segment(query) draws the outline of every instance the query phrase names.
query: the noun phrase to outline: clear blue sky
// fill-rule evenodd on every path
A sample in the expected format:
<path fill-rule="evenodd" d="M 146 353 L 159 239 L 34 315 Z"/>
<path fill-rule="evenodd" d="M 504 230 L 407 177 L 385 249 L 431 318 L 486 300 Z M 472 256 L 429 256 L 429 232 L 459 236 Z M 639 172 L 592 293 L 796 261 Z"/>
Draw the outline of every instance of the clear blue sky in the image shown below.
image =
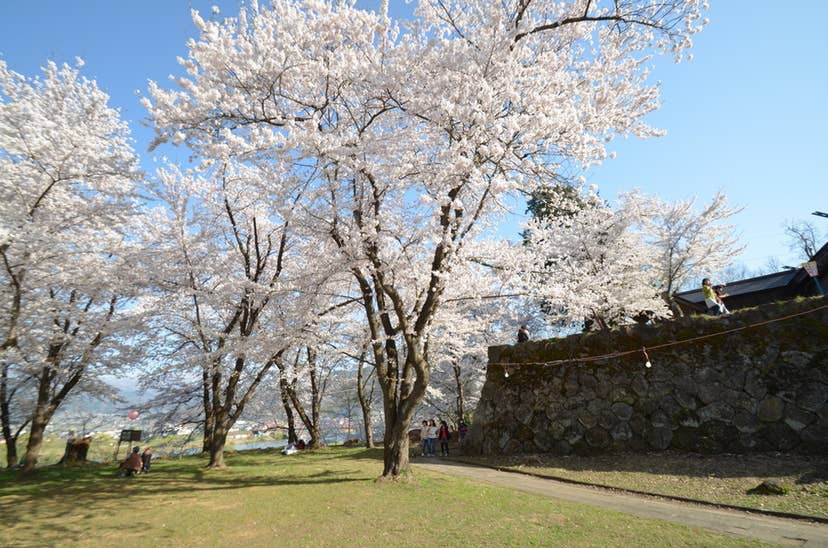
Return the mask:
<path fill-rule="evenodd" d="M 769 0 L 711 0 L 710 25 L 696 39 L 693 61 L 676 65 L 667 60 L 657 61 L 653 78 L 662 82 L 662 109 L 649 117 L 650 124 L 667 130 L 669 135 L 657 139 L 617 141 L 611 147 L 619 157 L 591 171 L 589 181 L 598 185 L 605 199 L 635 187 L 670 200 L 695 196 L 704 202 L 721 187 L 733 203 L 747 207 L 734 221 L 749 249 L 736 261 L 758 269 L 774 256 L 783 264 L 795 264 L 782 233 L 786 220 L 812 220 L 828 236 L 828 220 L 809 215 L 814 210 L 828 211 L 828 179 L 825 162 L 828 157 L 828 33 L 823 26 L 828 19 L 828 1 L 806 0 L 790 5 Z M 149 79 L 164 83 L 170 73 L 179 73 L 176 56 L 186 56 L 186 41 L 197 34 L 188 14 L 191 7 L 208 16 L 212 5 L 218 5 L 223 15 L 235 15 L 239 0 L 0 0 L 0 55 L 15 71 L 31 76 L 48 60 L 71 62 L 77 55 L 85 60 L 84 74 L 97 80 L 131 124 L 137 152 L 145 157 L 144 166 L 151 167 L 146 149 L 153 134 L 139 123 L 146 115 L 134 91 L 145 91 Z M 391 0 L 392 13 L 411 10 L 402 0 Z M 379 0 L 361 0 L 360 4 L 375 8 Z"/>

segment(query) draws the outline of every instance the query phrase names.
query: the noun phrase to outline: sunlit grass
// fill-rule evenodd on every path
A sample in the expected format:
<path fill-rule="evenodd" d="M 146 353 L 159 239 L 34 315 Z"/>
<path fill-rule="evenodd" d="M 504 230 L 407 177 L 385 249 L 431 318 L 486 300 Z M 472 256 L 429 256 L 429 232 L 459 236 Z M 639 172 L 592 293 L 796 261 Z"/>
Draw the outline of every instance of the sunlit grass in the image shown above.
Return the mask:
<path fill-rule="evenodd" d="M 528 545 L 602 546 L 629 543 L 636 546 L 691 545 L 754 545 L 742 539 L 479 484 L 421 470 L 414 465 L 415 478 L 408 482 L 376 482 L 381 468 L 380 450 L 334 448 L 284 457 L 274 450 L 229 454 L 227 470 L 205 471 L 202 457 L 158 461 L 149 475 L 118 479 L 110 465 L 79 468 L 45 467 L 30 478 L 19 478 L 15 472 L 0 472 L 0 521 L 5 545 L 57 545 L 114 546 L 146 541 L 187 545 L 253 545 L 374 546 L 387 545 L 420 546 L 433 543 L 456 546 Z"/>

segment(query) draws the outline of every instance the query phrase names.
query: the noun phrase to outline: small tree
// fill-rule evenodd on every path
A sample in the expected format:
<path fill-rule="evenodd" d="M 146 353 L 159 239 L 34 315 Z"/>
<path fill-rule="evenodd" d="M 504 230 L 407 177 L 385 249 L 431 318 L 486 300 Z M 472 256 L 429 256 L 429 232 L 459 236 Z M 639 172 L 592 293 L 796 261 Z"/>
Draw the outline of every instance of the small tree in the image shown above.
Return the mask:
<path fill-rule="evenodd" d="M 807 261 L 812 259 L 816 254 L 820 246 L 818 242 L 818 232 L 813 223 L 804 221 L 795 222 L 790 220 L 785 227 L 785 234 L 787 238 L 789 247 L 792 251 L 796 252 L 802 259 Z"/>

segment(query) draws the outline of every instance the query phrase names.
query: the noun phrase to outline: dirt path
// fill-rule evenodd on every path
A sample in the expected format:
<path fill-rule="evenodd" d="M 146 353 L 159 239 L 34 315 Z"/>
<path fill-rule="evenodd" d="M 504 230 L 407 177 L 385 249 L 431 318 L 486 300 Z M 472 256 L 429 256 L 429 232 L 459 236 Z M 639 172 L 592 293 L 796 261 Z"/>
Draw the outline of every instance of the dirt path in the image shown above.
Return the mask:
<path fill-rule="evenodd" d="M 661 499 L 615 492 L 611 490 L 574 485 L 550 479 L 544 479 L 517 473 L 506 472 L 454 462 L 443 461 L 427 462 L 415 461 L 413 467 L 440 473 L 454 475 L 499 486 L 627 513 L 720 532 L 724 532 L 782 545 L 828 547 L 828 525 L 774 517 L 706 506 L 680 503 Z"/>

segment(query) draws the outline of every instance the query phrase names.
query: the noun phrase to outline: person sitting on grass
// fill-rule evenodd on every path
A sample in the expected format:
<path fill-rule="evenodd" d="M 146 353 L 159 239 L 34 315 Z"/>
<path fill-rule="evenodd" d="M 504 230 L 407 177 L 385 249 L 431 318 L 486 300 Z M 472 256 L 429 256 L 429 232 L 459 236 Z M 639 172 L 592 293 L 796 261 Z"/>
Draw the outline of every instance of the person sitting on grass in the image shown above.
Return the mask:
<path fill-rule="evenodd" d="M 120 464 L 119 468 L 122 472 L 122 475 L 131 477 L 141 473 L 143 465 L 140 453 L 140 448 L 136 445 L 125 461 Z"/>

